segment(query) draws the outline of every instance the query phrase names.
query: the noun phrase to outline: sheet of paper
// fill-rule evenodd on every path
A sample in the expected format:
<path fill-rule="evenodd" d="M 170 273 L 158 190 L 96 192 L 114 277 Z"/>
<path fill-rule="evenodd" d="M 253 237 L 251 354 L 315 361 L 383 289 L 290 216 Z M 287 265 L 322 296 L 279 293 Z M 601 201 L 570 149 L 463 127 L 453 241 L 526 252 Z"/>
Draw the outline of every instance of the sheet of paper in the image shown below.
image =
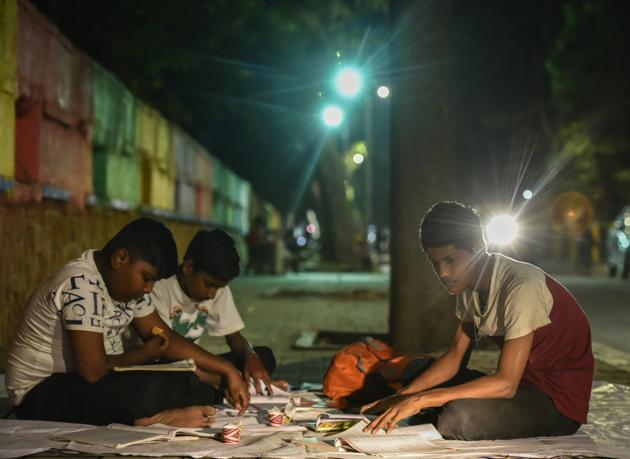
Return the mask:
<path fill-rule="evenodd" d="M 71 442 L 66 446 L 66 450 L 90 454 L 113 456 L 112 455 L 148 456 L 152 457 L 173 456 L 188 456 L 196 458 L 211 456 L 215 450 L 224 446 L 223 443 L 216 440 L 203 438 L 195 441 L 149 443 L 130 446 L 122 449 L 117 449 L 100 446 Z"/>
<path fill-rule="evenodd" d="M 262 396 L 258 395 L 250 396 L 250 405 L 276 405 L 279 407 L 286 405 L 289 401 L 289 396 L 282 395 Z M 301 398 L 294 398 L 296 405 L 299 406 L 301 402 Z"/>
<path fill-rule="evenodd" d="M 599 446 L 587 436 L 575 435 L 563 437 L 541 438 L 530 438 L 510 440 L 482 441 L 464 441 L 419 439 L 416 435 L 390 435 L 384 437 L 379 435 L 369 436 L 354 436 L 337 439 L 335 444 L 369 454 L 409 454 L 413 457 L 435 459 L 446 456 L 450 458 L 475 458 L 501 456 L 516 456 L 534 458 L 547 458 L 561 456 L 587 456 L 610 457 L 625 459 L 630 457 L 630 453 L 620 448 Z"/>
<path fill-rule="evenodd" d="M 71 442 L 66 449 L 77 452 L 101 455 L 123 455 L 156 457 L 167 456 L 187 456 L 195 458 L 207 457 L 220 458 L 257 456 L 264 456 L 268 452 L 282 447 L 285 443 L 283 439 L 284 433 L 278 433 L 259 437 L 241 437 L 241 443 L 234 445 L 225 444 L 211 439 L 201 439 L 190 442 L 169 442 L 134 445 L 123 449 L 114 449 L 101 446 L 89 445 Z"/>
<path fill-rule="evenodd" d="M 282 396 L 286 396 L 288 397 L 292 395 L 291 392 L 286 391 L 272 384 L 272 387 L 273 395 Z M 251 377 L 250 382 L 248 390 L 249 390 L 250 395 L 256 395 L 256 390 L 255 386 L 254 381 Z M 266 392 L 264 384 L 262 384 L 263 390 Z"/>
<path fill-rule="evenodd" d="M 219 448 L 212 452 L 210 456 L 217 458 L 248 457 L 268 456 L 269 452 L 276 450 L 284 446 L 285 442 L 283 438 L 285 434 L 281 433 L 251 438 L 242 438 L 240 445 L 223 445 L 223 448 Z M 300 454 L 296 456 L 292 455 L 288 457 L 305 457 Z M 301 451 L 305 453 L 305 449 L 301 447 Z"/>
<path fill-rule="evenodd" d="M 295 414 L 293 418 L 294 422 L 316 421 L 320 414 L 325 414 L 330 413 L 334 409 L 324 408 L 304 408 L 298 407 Z"/>
<path fill-rule="evenodd" d="M 5 459 L 21 457 L 46 451 L 53 449 L 62 449 L 66 446 L 67 442 L 63 442 L 55 441 L 51 439 L 54 434 L 62 432 L 71 432 L 83 429 L 95 427 L 90 425 L 58 422 L 36 421 L 8 419 L 0 419 L 0 459 Z"/>
<path fill-rule="evenodd" d="M 93 445 L 105 446 L 117 449 L 122 448 L 134 443 L 153 441 L 160 439 L 163 435 L 151 431 L 131 430 L 125 430 L 117 428 L 99 427 L 70 433 L 56 434 L 55 439 L 60 440 L 64 440 Z"/>
<path fill-rule="evenodd" d="M 66 446 L 67 442 L 57 442 L 49 439 L 47 434 L 4 433 L 0 433 L 0 459 L 5 459 L 22 457 L 47 451 L 51 449 L 62 448 Z"/>
<path fill-rule="evenodd" d="M 304 432 L 307 430 L 306 427 L 298 425 L 292 425 L 272 426 L 262 425 L 244 425 L 242 433 L 245 435 L 259 436 L 264 435 L 273 435 L 282 432 Z"/>
<path fill-rule="evenodd" d="M 436 448 L 431 441 L 416 435 L 357 435 L 353 436 L 342 436 L 335 440 L 335 446 L 351 449 L 360 452 L 373 455 L 388 453 L 404 453 L 422 451 L 429 451 Z"/>
<path fill-rule="evenodd" d="M 258 420 L 256 416 L 245 416 L 241 417 L 229 416 L 213 416 L 212 419 L 212 428 L 219 428 L 228 423 L 236 423 L 240 422 L 242 426 L 251 425 L 261 425 Z"/>

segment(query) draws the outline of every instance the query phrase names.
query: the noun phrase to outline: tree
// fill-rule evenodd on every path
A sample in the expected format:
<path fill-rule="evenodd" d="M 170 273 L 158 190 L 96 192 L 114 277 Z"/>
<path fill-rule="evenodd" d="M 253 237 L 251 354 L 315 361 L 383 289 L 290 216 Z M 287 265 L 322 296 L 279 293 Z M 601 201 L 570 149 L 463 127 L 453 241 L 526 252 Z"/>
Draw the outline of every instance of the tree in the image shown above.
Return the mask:
<path fill-rule="evenodd" d="M 367 58 L 356 51 L 370 49 L 385 22 L 385 0 L 331 0 L 327 1 L 281 2 L 270 0 L 188 0 L 156 3 L 150 0 L 114 1 L 36 0 L 36 4 L 42 8 L 78 46 L 114 72 L 140 97 L 163 112 L 168 118 L 186 129 L 232 169 L 251 182 L 258 194 L 286 212 L 295 204 L 295 194 L 311 177 L 306 175 L 312 144 L 324 134 L 319 119 L 319 105 L 330 93 L 330 81 L 339 61 Z M 339 156 L 324 155 L 328 161 L 340 161 Z M 329 220 L 331 224 L 343 224 L 343 217 Z M 331 235 L 344 233 L 331 228 Z"/>
<path fill-rule="evenodd" d="M 568 167 L 566 188 L 580 189 L 592 200 L 602 220 L 610 220 L 618 212 L 620 207 L 630 201 L 630 133 L 627 128 L 630 123 L 630 56 L 626 38 L 627 18 L 630 13 L 630 3 L 621 1 L 574 0 L 566 4 L 564 10 L 564 26 L 547 61 L 547 66 L 552 82 L 552 95 L 557 121 L 559 150 L 556 155 Z"/>
<path fill-rule="evenodd" d="M 452 130 L 453 116 L 453 76 L 452 71 L 453 39 L 451 1 L 437 2 L 418 0 L 413 2 L 397 2 L 393 13 L 394 29 L 400 32 L 392 46 L 392 71 L 401 70 L 396 79 L 396 96 L 392 100 L 391 188 L 392 192 L 392 267 L 390 297 L 390 333 L 396 345 L 406 350 L 435 349 L 450 342 L 454 328 L 453 312 L 447 295 L 422 255 L 418 238 L 418 229 L 421 216 L 435 201 L 451 199 L 456 188 Z"/>

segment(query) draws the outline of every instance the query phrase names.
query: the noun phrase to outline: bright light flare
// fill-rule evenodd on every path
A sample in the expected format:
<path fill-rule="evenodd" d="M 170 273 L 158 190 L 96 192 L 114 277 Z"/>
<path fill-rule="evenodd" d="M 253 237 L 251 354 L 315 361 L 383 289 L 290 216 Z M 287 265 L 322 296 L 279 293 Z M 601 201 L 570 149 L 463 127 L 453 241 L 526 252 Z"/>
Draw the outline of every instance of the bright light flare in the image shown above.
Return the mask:
<path fill-rule="evenodd" d="M 533 193 L 531 190 L 527 189 L 523 191 L 523 198 L 527 200 L 531 199 L 533 197 Z"/>
<path fill-rule="evenodd" d="M 340 106 L 334 105 L 329 106 L 325 107 L 322 113 L 322 118 L 325 124 L 330 127 L 335 127 L 341 124 L 344 117 L 344 113 Z"/>
<path fill-rule="evenodd" d="M 364 157 L 363 155 L 359 153 L 355 153 L 352 157 L 353 162 L 358 165 L 362 164 L 363 163 L 365 158 Z"/>
<path fill-rule="evenodd" d="M 361 89 L 362 83 L 361 75 L 358 70 L 351 68 L 345 68 L 338 73 L 335 79 L 335 84 L 338 92 L 345 97 L 353 97 L 357 95 Z"/>
<path fill-rule="evenodd" d="M 518 234 L 518 224 L 513 216 L 507 215 L 502 215 L 491 218 L 486 227 L 486 232 L 489 242 L 493 245 L 498 245 L 500 246 L 512 243 L 516 238 Z"/>
<path fill-rule="evenodd" d="M 377 87 L 377 95 L 378 97 L 383 99 L 388 97 L 390 95 L 390 91 L 388 87 L 384 85 Z"/>

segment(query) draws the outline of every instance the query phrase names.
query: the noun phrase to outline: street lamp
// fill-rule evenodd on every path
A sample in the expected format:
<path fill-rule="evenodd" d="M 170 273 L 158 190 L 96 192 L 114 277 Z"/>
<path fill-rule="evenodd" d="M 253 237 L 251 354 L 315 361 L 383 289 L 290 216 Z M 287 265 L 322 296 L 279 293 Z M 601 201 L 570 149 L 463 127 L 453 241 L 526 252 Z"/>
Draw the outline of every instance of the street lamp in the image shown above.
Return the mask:
<path fill-rule="evenodd" d="M 325 124 L 330 127 L 335 127 L 341 124 L 344 117 L 344 113 L 342 109 L 337 105 L 330 105 L 325 107 L 322 113 L 322 118 Z"/>
<path fill-rule="evenodd" d="M 348 66 L 341 69 L 336 75 L 334 81 L 336 90 L 343 98 L 353 98 L 359 95 L 362 89 L 364 76 L 356 67 Z M 365 221 L 368 225 L 372 220 L 372 160 L 367 155 L 359 157 L 356 155 L 352 158 L 356 165 L 364 163 L 365 185 L 364 201 L 365 211 Z M 364 113 L 364 122 L 365 142 L 370 150 L 373 148 L 372 103 L 373 94 L 366 94 L 363 101 Z M 328 109 L 324 113 L 324 120 L 328 126 L 338 126 L 343 118 L 343 113 L 339 107 L 339 112 L 333 112 Z M 388 86 L 380 85 L 375 92 L 380 99 L 388 98 L 390 94 L 390 90 Z M 342 134 L 343 149 L 345 150 L 348 144 L 349 132 L 349 127 L 347 122 Z M 338 51 L 337 57 L 341 57 Z"/>
<path fill-rule="evenodd" d="M 362 84 L 362 78 L 360 73 L 356 68 L 348 67 L 341 70 L 337 75 L 335 79 L 336 90 L 344 97 L 350 98 L 356 96 L 360 92 Z"/>
<path fill-rule="evenodd" d="M 352 157 L 353 162 L 357 165 L 359 165 L 363 163 L 365 159 L 365 157 L 360 153 L 355 153 Z"/>

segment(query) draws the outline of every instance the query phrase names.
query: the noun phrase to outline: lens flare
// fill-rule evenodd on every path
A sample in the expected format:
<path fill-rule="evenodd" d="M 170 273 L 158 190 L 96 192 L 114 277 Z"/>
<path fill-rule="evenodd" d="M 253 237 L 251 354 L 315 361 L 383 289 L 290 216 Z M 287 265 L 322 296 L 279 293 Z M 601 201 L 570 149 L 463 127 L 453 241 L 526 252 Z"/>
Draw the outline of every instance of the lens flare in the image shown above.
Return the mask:
<path fill-rule="evenodd" d="M 337 89 L 340 94 L 345 97 L 353 97 L 357 95 L 361 89 L 362 84 L 362 80 L 360 72 L 353 68 L 345 68 L 339 72 L 335 80 Z"/>
<path fill-rule="evenodd" d="M 343 120 L 344 115 L 343 111 L 339 106 L 335 105 L 330 105 L 325 108 L 322 113 L 322 118 L 326 125 L 331 127 L 335 127 L 341 124 Z"/>
<path fill-rule="evenodd" d="M 513 216 L 507 215 L 501 215 L 495 217 L 490 220 L 486 227 L 486 232 L 488 239 L 491 244 L 502 246 L 512 243 L 516 238 L 518 234 L 518 224 Z"/>

